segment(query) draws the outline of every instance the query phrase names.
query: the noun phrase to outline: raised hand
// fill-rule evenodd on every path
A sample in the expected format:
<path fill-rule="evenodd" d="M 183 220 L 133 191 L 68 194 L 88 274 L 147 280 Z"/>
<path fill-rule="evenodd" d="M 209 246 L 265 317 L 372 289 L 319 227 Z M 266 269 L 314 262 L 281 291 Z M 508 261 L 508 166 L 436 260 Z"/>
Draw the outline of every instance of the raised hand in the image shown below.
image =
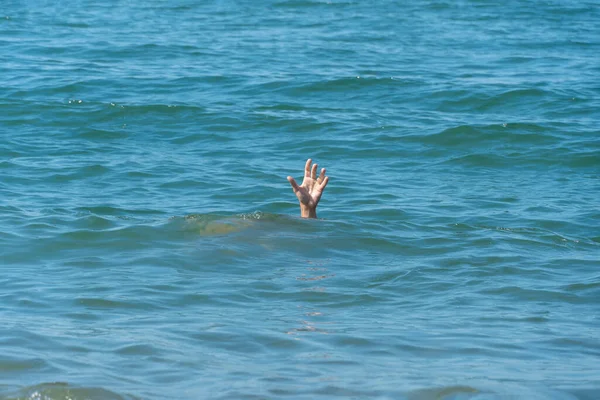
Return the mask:
<path fill-rule="evenodd" d="M 301 186 L 299 186 L 291 176 L 286 177 L 290 183 L 300 203 L 301 213 L 301 217 L 306 218 L 317 218 L 316 209 L 325 188 L 329 180 L 325 175 L 326 170 L 323 167 L 317 179 L 317 175 L 318 163 L 311 166 L 312 160 L 308 159 L 305 166 L 304 178 Z"/>

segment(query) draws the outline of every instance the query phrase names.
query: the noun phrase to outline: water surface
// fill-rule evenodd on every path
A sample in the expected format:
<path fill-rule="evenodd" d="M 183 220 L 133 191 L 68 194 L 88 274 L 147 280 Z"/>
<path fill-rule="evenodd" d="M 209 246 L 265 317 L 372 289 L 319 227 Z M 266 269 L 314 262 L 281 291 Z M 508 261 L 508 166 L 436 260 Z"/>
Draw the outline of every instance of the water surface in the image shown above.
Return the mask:
<path fill-rule="evenodd" d="M 596 1 L 425 1 L 421 2 L 289 1 L 60 2 L 8 0 L 0 12 L 0 310 L 0 399 L 304 399 L 327 398 L 386 399 L 595 399 L 600 397 L 600 112 L 600 4 Z M 310 157 L 327 169 L 331 180 L 319 207 L 319 220 L 302 220 L 286 176 L 301 177 L 304 161 Z"/>

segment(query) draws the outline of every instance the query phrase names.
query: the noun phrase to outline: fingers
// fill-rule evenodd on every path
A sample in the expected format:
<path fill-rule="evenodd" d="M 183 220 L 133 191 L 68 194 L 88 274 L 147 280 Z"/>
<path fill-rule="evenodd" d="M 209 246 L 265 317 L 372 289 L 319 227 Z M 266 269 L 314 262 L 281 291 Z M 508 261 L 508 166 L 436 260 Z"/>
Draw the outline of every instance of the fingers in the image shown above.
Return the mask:
<path fill-rule="evenodd" d="M 287 179 L 290 183 L 293 189 L 294 193 L 298 192 L 299 188 L 299 186 L 296 182 L 293 177 L 289 176 L 288 175 Z"/>
<path fill-rule="evenodd" d="M 325 177 L 326 170 L 324 167 L 323 170 L 322 168 L 319 176 L 317 181 L 320 185 L 322 183 Z"/>
<path fill-rule="evenodd" d="M 306 162 L 305 167 L 305 172 L 304 176 L 306 177 L 310 177 L 311 175 L 310 168 L 312 161 L 312 159 L 308 159 Z"/>
<path fill-rule="evenodd" d="M 314 180 L 317 180 L 317 183 L 321 184 L 324 180 L 326 178 L 325 175 L 326 170 L 323 168 L 320 173 L 318 179 L 317 176 L 318 165 L 316 162 L 311 168 L 312 160 L 313 159 L 309 159 L 306 161 L 305 168 L 305 173 L 304 177 L 306 178 L 310 178 Z"/>
<path fill-rule="evenodd" d="M 329 177 L 325 177 L 319 187 L 320 187 L 321 191 L 323 191 L 327 185 L 329 181 Z"/>

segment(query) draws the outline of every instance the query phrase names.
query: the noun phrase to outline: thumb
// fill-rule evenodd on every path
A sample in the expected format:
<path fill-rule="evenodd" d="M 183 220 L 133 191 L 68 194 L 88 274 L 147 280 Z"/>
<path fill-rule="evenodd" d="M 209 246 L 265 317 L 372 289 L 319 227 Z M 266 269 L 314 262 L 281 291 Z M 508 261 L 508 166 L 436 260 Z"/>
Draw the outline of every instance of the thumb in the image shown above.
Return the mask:
<path fill-rule="evenodd" d="M 288 175 L 287 179 L 290 183 L 295 193 L 296 192 L 299 190 L 299 186 L 298 185 L 294 179 L 293 177 L 289 176 Z"/>

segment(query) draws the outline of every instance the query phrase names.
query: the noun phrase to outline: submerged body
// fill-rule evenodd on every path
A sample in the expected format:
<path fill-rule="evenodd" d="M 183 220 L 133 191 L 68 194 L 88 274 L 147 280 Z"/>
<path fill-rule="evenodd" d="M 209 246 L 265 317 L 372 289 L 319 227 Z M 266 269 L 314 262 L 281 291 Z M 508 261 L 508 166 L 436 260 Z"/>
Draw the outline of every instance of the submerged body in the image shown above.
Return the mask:
<path fill-rule="evenodd" d="M 312 164 L 312 159 L 308 159 L 305 164 L 304 176 L 302 185 L 298 185 L 293 177 L 289 176 L 287 178 L 291 185 L 294 192 L 299 200 L 300 210 L 300 216 L 303 218 L 317 218 L 316 209 L 321 198 L 324 190 L 328 183 L 329 179 L 325 174 L 327 169 L 322 168 L 318 177 L 317 176 L 318 164 Z M 193 220 L 196 225 L 193 229 L 202 235 L 209 236 L 227 234 L 240 231 L 252 225 L 253 221 L 260 219 L 268 214 L 257 213 L 233 217 L 213 217 L 192 215 L 185 218 L 189 220 Z"/>

